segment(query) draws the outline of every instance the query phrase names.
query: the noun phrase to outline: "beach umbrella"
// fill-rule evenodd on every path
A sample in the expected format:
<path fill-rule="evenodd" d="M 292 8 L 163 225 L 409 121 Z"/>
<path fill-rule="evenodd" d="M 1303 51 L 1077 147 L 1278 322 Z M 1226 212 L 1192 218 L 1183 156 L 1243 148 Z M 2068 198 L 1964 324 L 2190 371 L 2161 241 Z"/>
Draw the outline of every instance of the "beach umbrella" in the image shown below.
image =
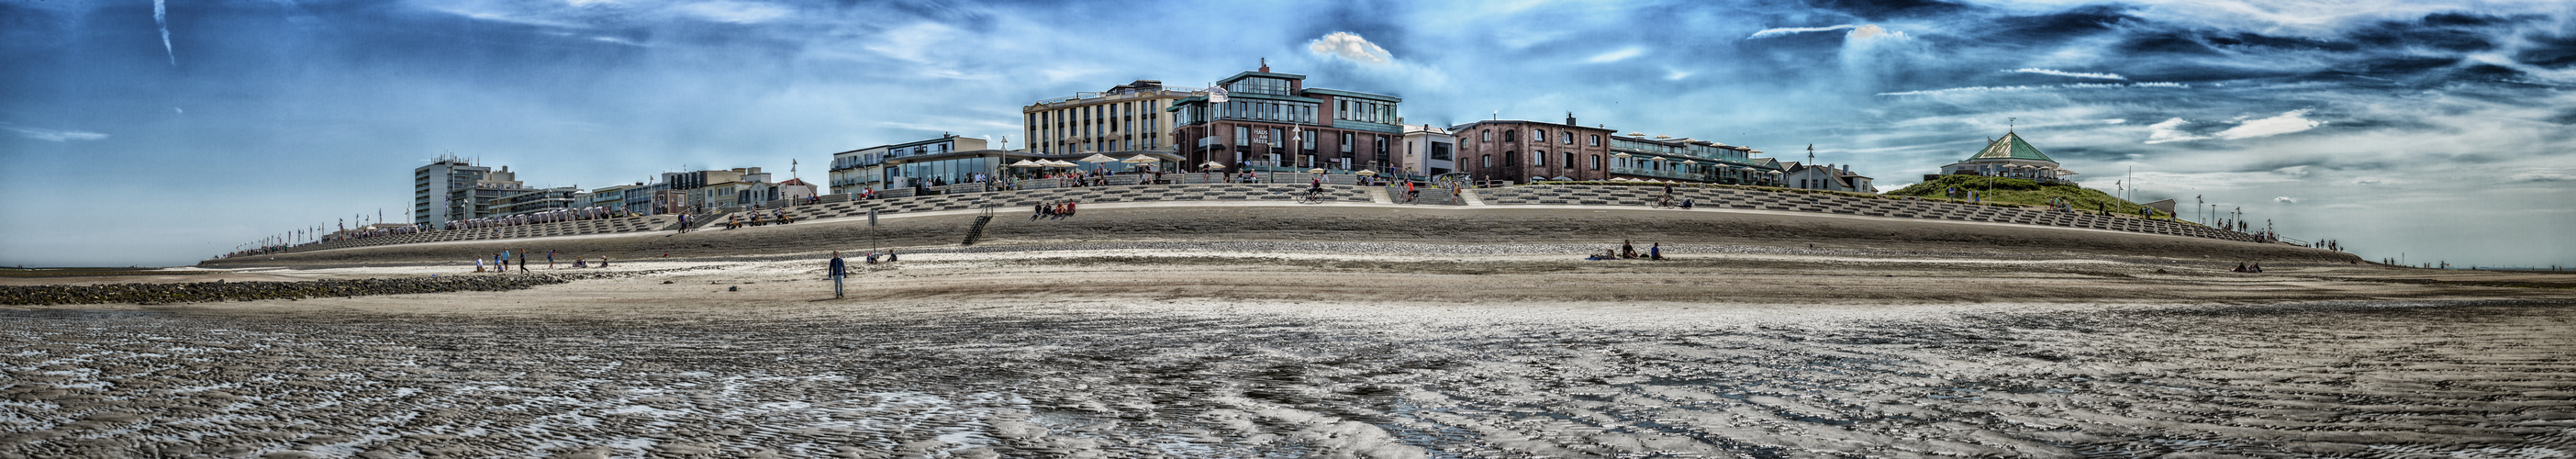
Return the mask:
<path fill-rule="evenodd" d="M 1327 173 L 1326 169 L 1320 168 L 1316 168 L 1308 171 L 1308 173 L 1320 174 Z"/>
<path fill-rule="evenodd" d="M 1024 159 L 1015 163 L 1009 164 L 1008 167 L 1028 168 L 1029 167 L 1043 167 L 1046 165 L 1026 159 Z"/>
<path fill-rule="evenodd" d="M 1209 161 L 1201 165 L 1203 168 L 1216 169 L 1225 169 L 1229 167 L 1222 163 L 1215 161 Z"/>
<path fill-rule="evenodd" d="M 1079 167 L 1075 163 L 1058 160 L 1049 160 L 1044 163 L 1048 167 L 1056 167 L 1060 168 L 1069 167 Z"/>
<path fill-rule="evenodd" d="M 1158 159 L 1145 155 L 1140 154 L 1121 160 L 1119 162 L 1134 164 L 1144 164 L 1158 162 Z"/>
<path fill-rule="evenodd" d="M 1080 159 L 1079 161 L 1083 162 L 1098 163 L 1116 162 L 1119 160 L 1100 154 L 1094 154 Z"/>
<path fill-rule="evenodd" d="M 1371 170 L 1363 170 L 1355 173 L 1356 175 L 1367 176 L 1373 176 L 1379 174 L 1375 171 Z"/>
<path fill-rule="evenodd" d="M 1616 153 L 1612 156 L 1619 157 L 1632 157 L 1633 155 L 1626 153 L 1622 152 L 1620 153 Z"/>
<path fill-rule="evenodd" d="M 1681 164 L 1698 164 L 1696 161 L 1692 160 L 1685 160 L 1680 163 Z"/>

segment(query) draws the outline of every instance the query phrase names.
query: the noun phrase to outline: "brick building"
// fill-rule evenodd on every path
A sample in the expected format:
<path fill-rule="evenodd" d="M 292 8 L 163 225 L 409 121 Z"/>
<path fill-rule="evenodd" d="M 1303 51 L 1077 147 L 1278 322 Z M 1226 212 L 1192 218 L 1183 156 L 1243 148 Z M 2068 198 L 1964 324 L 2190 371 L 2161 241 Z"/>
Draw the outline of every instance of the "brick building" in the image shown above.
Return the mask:
<path fill-rule="evenodd" d="M 1259 70 L 1243 72 L 1216 82 L 1227 91 L 1227 101 L 1212 104 L 1207 94 L 1175 100 L 1167 110 L 1175 112 L 1173 137 L 1190 170 L 1197 170 L 1209 162 L 1271 170 L 1321 168 L 1345 171 L 1366 169 L 1387 172 L 1394 170 L 1402 133 L 1398 97 L 1350 91 L 1305 87 L 1304 75 L 1273 73 L 1265 63 Z"/>
<path fill-rule="evenodd" d="M 1607 128 L 1580 126 L 1570 113 L 1563 124 L 1520 120 L 1493 120 L 1472 122 L 1451 127 L 1449 131 L 1456 139 L 1455 165 L 1457 171 L 1473 174 L 1477 180 L 1500 180 L 1518 183 L 1546 180 L 1608 180 L 1614 163 L 1610 146 L 1615 131 Z"/>

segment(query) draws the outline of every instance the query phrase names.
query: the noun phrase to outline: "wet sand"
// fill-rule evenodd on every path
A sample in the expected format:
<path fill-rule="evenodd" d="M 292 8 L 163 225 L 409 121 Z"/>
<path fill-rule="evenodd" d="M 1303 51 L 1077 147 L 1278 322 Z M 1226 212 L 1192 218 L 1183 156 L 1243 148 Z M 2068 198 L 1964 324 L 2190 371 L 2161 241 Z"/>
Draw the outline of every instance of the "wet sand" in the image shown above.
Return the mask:
<path fill-rule="evenodd" d="M 2267 263 L 2268 274 L 2231 273 L 2202 259 L 2078 251 L 1671 244 L 1674 261 L 1580 261 L 1575 254 L 1599 244 L 1429 244 L 1254 241 L 1129 245 L 1090 243 L 907 250 L 904 263 L 855 266 L 849 299 L 831 299 L 819 259 L 804 252 L 616 264 L 616 270 L 702 268 L 515 290 L 172 305 L 81 305 L 0 309 L 0 359 L 10 371 L 0 390 L 0 456 L 95 457 L 721 456 L 974 457 L 1839 457 L 2014 456 L 2559 457 L 2576 448 L 2576 289 L 2401 281 L 2446 273 L 2331 263 Z M 305 266 L 276 275 L 341 278 L 456 274 L 454 265 L 390 263 L 397 266 Z M 2570 281 L 2557 273 L 2481 273 L 2533 286 Z"/>

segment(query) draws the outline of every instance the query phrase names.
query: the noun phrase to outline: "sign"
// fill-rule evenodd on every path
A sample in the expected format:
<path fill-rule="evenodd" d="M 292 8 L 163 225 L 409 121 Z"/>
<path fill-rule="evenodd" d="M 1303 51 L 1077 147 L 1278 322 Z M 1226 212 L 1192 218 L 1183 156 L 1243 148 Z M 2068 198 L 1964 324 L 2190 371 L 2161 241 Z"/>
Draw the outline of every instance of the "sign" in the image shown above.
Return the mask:
<path fill-rule="evenodd" d="M 878 226 L 878 209 L 869 209 L 867 215 L 868 223 L 871 228 Z"/>
<path fill-rule="evenodd" d="M 1211 86 L 1208 90 L 1209 95 L 1208 100 L 1212 103 L 1224 103 L 1228 101 L 1228 94 L 1226 90 L 1220 86 Z"/>

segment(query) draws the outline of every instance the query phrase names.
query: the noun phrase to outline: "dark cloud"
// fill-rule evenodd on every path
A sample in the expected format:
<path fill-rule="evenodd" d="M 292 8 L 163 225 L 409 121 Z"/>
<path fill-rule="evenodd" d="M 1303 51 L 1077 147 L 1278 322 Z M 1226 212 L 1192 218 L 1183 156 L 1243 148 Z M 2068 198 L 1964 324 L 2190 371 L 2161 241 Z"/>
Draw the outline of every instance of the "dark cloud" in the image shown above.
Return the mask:
<path fill-rule="evenodd" d="M 2116 50 L 2127 56 L 2137 58 L 2152 58 L 2161 55 L 2214 56 L 2224 54 L 2197 40 L 2194 35 L 2185 31 L 2152 31 L 2129 37 Z"/>
<path fill-rule="evenodd" d="M 2576 108 L 2568 108 L 2543 120 L 2558 124 L 2567 125 L 2576 125 Z"/>
<path fill-rule="evenodd" d="M 1970 11 L 1975 8 L 1955 3 L 1933 0 L 1817 0 L 1810 4 L 1813 8 L 1839 12 L 1866 20 L 1878 21 L 1907 18 L 1944 17 Z"/>
<path fill-rule="evenodd" d="M 2528 37 L 2532 45 L 2515 53 L 2513 57 L 2517 62 L 2546 68 L 2561 69 L 2576 67 L 2576 35 L 2555 36 L 2545 35 L 2535 35 Z"/>

